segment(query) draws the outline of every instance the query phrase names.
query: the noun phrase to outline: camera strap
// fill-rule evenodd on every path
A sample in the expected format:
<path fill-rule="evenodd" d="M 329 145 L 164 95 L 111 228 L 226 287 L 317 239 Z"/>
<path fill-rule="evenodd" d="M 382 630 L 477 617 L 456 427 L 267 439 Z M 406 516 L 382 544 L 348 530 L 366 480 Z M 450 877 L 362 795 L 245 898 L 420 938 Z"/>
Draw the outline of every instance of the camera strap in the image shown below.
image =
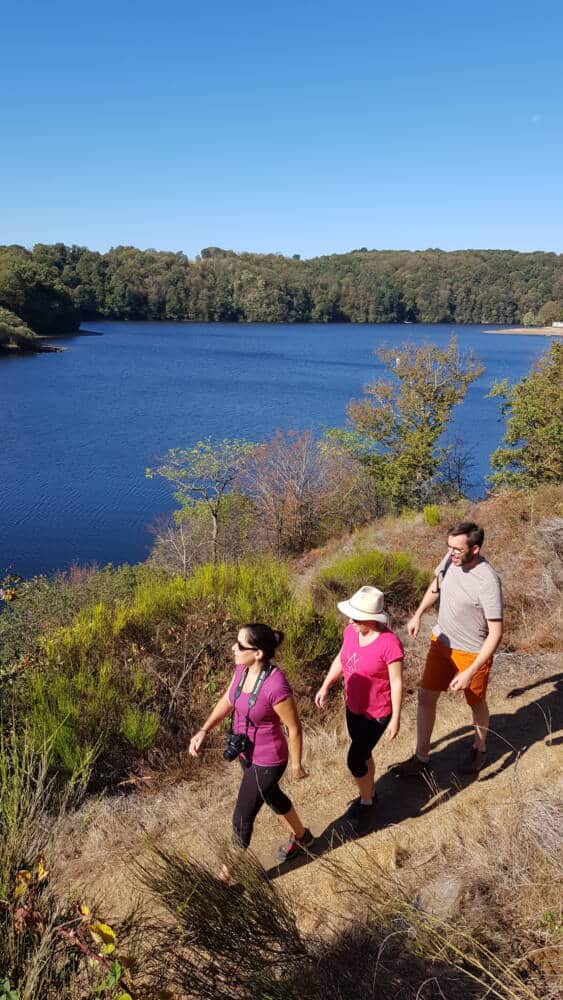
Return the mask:
<path fill-rule="evenodd" d="M 248 729 L 251 721 L 250 714 L 255 705 L 265 680 L 268 678 L 275 667 L 272 663 L 263 668 L 260 673 L 249 696 L 247 713 L 245 723 L 245 735 L 248 735 Z M 242 692 L 248 673 L 248 668 L 245 668 L 233 696 L 233 712 L 231 716 L 231 732 L 233 732 L 233 724 L 236 702 Z"/>

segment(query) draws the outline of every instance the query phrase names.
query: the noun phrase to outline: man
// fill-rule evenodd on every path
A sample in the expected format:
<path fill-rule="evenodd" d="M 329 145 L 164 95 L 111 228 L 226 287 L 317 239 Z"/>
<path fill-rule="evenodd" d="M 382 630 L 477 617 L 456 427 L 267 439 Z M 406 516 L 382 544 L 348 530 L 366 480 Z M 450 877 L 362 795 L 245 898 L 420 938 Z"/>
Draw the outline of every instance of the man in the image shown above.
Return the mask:
<path fill-rule="evenodd" d="M 501 641 L 503 628 L 502 592 L 499 577 L 480 553 L 484 537 L 484 530 L 472 522 L 462 522 L 451 529 L 448 538 L 448 552 L 435 571 L 435 576 L 407 627 L 410 636 L 416 638 L 419 632 L 422 614 L 439 600 L 439 611 L 418 692 L 417 741 L 415 755 L 391 768 L 396 777 L 407 777 L 423 774 L 429 769 L 430 743 L 435 721 L 437 703 L 442 691 L 463 692 L 472 712 L 475 731 L 474 743 L 466 764 L 461 769 L 463 773 L 477 774 L 487 763 L 486 743 L 489 721 L 486 691 L 493 656 Z"/>

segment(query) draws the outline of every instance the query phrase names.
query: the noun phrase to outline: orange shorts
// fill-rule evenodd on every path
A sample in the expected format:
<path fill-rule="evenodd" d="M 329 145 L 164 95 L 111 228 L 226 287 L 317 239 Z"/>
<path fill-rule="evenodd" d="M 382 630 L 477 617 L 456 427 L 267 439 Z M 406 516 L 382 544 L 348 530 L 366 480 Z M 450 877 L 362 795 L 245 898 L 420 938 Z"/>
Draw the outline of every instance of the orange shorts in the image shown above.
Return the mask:
<path fill-rule="evenodd" d="M 460 651 L 447 646 L 433 635 L 422 676 L 418 686 L 427 690 L 436 691 L 447 691 L 452 679 L 460 672 L 470 667 L 477 657 L 477 653 Z M 485 699 L 490 669 L 493 661 L 491 657 L 475 673 L 468 688 L 463 691 L 468 705 L 475 705 Z"/>

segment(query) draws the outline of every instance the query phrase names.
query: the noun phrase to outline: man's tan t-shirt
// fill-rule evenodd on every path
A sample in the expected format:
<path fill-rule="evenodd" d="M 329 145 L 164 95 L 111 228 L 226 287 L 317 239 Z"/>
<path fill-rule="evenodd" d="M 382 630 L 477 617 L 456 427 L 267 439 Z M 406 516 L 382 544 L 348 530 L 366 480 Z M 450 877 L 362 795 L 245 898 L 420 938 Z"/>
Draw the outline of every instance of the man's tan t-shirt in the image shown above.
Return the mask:
<path fill-rule="evenodd" d="M 483 558 L 471 569 L 466 570 L 459 566 L 454 566 L 448 553 L 436 568 L 435 573 L 440 591 L 438 620 L 433 629 L 433 634 L 449 647 L 467 652 L 479 652 L 488 634 L 487 620 L 501 620 L 503 616 L 503 602 L 500 578 L 487 561 Z"/>

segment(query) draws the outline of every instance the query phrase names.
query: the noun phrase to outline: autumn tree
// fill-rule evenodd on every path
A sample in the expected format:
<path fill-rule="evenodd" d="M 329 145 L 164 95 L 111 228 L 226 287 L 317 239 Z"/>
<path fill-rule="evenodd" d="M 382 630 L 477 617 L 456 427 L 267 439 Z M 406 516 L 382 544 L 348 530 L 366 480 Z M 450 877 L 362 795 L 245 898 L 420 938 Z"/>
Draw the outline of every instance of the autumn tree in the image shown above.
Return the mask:
<path fill-rule="evenodd" d="M 353 454 L 377 481 L 382 500 L 388 509 L 417 508 L 427 502 L 437 484 L 437 474 L 444 455 L 439 441 L 450 420 L 453 408 L 464 399 L 467 389 L 482 373 L 483 367 L 471 353 L 464 354 L 459 350 L 456 337 L 452 335 L 445 349 L 429 342 L 419 346 L 408 342 L 399 347 L 381 347 L 375 353 L 388 371 L 388 377 L 379 379 L 365 387 L 363 399 L 351 401 L 348 408 L 349 429 L 330 431 L 330 437 Z"/>
<path fill-rule="evenodd" d="M 318 444 L 312 431 L 297 432 L 277 430 L 271 438 L 258 444 L 248 465 L 243 488 L 252 500 L 259 519 L 266 546 L 279 555 L 286 551 L 301 551 L 316 541 L 318 526 L 324 507 L 324 477 L 318 453 Z"/>
<path fill-rule="evenodd" d="M 508 420 L 503 444 L 491 455 L 491 465 L 494 471 L 491 480 L 495 487 L 534 487 L 542 483 L 559 483 L 563 481 L 563 343 L 555 342 L 539 361 L 533 372 L 511 387 L 506 380 L 495 384 L 489 395 L 502 399 L 502 413 Z"/>

